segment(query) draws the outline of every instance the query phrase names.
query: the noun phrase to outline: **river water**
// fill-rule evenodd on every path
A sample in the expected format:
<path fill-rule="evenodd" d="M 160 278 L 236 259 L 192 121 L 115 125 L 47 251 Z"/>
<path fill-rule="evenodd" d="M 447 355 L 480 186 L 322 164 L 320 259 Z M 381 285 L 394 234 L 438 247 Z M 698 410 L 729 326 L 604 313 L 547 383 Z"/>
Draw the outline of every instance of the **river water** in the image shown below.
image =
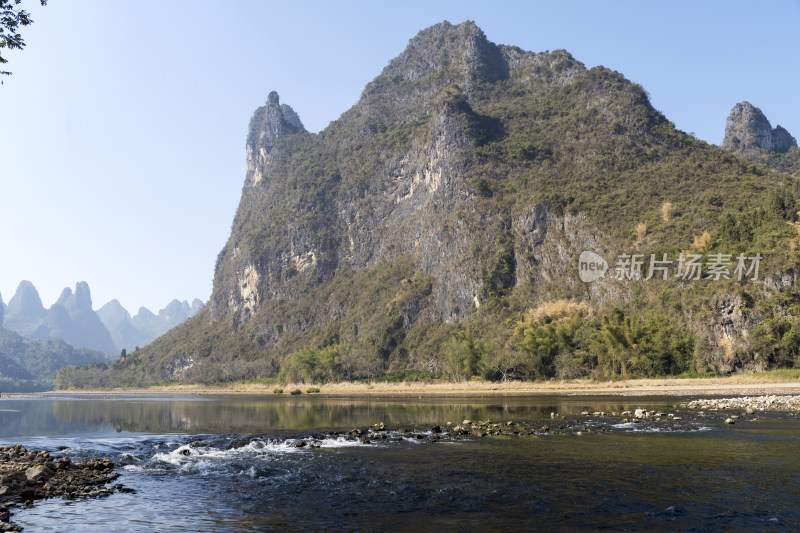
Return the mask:
<path fill-rule="evenodd" d="M 305 395 L 298 397 L 144 397 L 140 396 L 0 398 L 0 444 L 16 443 L 77 459 L 109 457 L 122 475 L 118 481 L 137 492 L 92 500 L 47 500 L 27 509 L 15 509 L 13 518 L 29 532 L 185 531 L 226 532 L 289 530 L 470 530 L 785 531 L 800 528 L 800 419 L 793 413 L 757 413 L 729 426 L 723 422 L 728 413 L 682 410 L 679 397 L 530 396 L 356 397 Z M 473 437 L 452 435 L 454 426 L 466 419 L 519 428 L 520 435 Z M 662 418 L 625 423 L 621 413 L 639 408 L 665 412 Z M 387 430 L 369 434 L 366 428 L 382 422 Z M 363 435 L 348 434 L 359 427 Z"/>

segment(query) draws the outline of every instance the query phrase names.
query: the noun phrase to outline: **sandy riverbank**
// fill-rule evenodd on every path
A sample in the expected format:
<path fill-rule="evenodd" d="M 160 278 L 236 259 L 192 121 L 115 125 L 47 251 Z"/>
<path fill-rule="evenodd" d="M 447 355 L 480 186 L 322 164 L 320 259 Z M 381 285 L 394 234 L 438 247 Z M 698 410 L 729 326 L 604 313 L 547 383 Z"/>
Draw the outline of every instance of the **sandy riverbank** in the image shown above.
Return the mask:
<path fill-rule="evenodd" d="M 589 381 L 583 380 L 535 382 L 503 382 L 471 381 L 456 383 L 443 382 L 355 383 L 333 383 L 317 385 L 303 384 L 244 384 L 238 383 L 221 386 L 193 385 L 179 385 L 145 388 L 125 388 L 101 390 L 62 391 L 43 393 L 48 395 L 69 393 L 88 394 L 164 394 L 187 395 L 272 394 L 275 388 L 281 388 L 287 396 L 291 390 L 299 389 L 304 395 L 311 386 L 318 388 L 321 394 L 338 395 L 410 394 L 425 395 L 547 394 L 570 395 L 609 395 L 632 396 L 660 395 L 717 396 L 772 394 L 800 394 L 800 380 L 782 378 L 765 374 L 740 374 L 734 376 L 714 378 L 660 379 L 644 379 L 609 381 Z"/>

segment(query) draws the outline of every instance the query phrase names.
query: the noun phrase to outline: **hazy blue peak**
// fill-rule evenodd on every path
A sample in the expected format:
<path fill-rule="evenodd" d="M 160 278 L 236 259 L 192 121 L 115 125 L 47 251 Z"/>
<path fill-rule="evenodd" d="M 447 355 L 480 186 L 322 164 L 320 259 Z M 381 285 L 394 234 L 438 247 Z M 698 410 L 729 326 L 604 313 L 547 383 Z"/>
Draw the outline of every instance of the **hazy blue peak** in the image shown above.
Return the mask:
<path fill-rule="evenodd" d="M 131 319 L 129 312 L 125 309 L 117 299 L 112 299 L 100 308 L 97 312 L 103 322 L 108 326 L 109 323 L 116 323 L 122 321 Z"/>
<path fill-rule="evenodd" d="M 10 313 L 29 314 L 32 312 L 36 314 L 43 314 L 45 310 L 38 292 L 33 284 L 30 281 L 24 280 L 20 282 L 14 295 L 7 306 Z"/>
<path fill-rule="evenodd" d="M 119 309 L 123 310 L 127 312 L 127 311 L 118 299 L 112 299 L 102 306 L 101 309 L 106 308 L 118 310 Z"/>
<path fill-rule="evenodd" d="M 147 308 L 142 306 L 139 309 L 136 316 L 133 318 L 146 319 L 148 320 L 152 318 L 154 319 L 156 316 L 154 313 Z"/>
<path fill-rule="evenodd" d="M 84 281 L 76 283 L 75 297 L 75 301 L 76 305 L 79 309 L 84 309 L 92 310 L 92 302 L 90 289 L 88 283 Z"/>
<path fill-rule="evenodd" d="M 64 289 L 55 304 L 57 306 L 62 306 L 71 313 L 87 311 L 92 311 L 92 303 L 90 289 L 86 281 L 77 282 L 74 293 L 68 286 Z"/>
<path fill-rule="evenodd" d="M 193 316 L 199 312 L 204 306 L 204 302 L 197 298 L 195 298 L 192 303 L 190 312 L 192 317 Z"/>
<path fill-rule="evenodd" d="M 59 297 L 55 303 L 54 306 L 66 307 L 69 303 L 73 295 L 72 289 L 69 287 L 65 287 L 62 291 Z"/>

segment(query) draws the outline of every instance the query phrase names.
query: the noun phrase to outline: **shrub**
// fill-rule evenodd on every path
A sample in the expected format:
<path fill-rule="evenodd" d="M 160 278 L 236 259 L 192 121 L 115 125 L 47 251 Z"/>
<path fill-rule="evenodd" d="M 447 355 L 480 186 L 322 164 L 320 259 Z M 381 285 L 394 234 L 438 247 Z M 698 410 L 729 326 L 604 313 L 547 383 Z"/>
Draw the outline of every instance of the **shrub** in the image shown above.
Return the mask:
<path fill-rule="evenodd" d="M 276 388 L 274 389 L 273 390 L 273 394 L 283 394 L 283 392 L 284 392 L 282 388 Z"/>
<path fill-rule="evenodd" d="M 524 322 L 536 325 L 543 325 L 547 323 L 560 321 L 561 319 L 570 318 L 577 316 L 585 318 L 591 317 L 593 313 L 591 307 L 586 302 L 582 301 L 560 299 L 554 301 L 541 304 L 535 308 L 530 309 L 525 313 Z"/>
<path fill-rule="evenodd" d="M 320 393 L 320 389 L 316 387 L 309 387 L 308 389 L 307 387 L 306 393 L 310 394 L 315 393 Z"/>
<path fill-rule="evenodd" d="M 302 394 L 302 391 L 299 389 L 295 389 L 290 392 L 291 395 L 298 395 Z"/>

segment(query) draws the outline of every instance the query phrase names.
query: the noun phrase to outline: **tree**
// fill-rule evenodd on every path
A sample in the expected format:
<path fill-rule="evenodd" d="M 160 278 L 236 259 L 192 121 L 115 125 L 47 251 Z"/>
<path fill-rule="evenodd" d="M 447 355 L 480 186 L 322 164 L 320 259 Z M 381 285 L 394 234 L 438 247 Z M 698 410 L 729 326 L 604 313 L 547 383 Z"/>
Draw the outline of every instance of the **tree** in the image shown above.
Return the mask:
<path fill-rule="evenodd" d="M 628 367 L 635 363 L 635 359 L 639 349 L 639 345 L 643 338 L 645 333 L 636 318 L 631 316 L 625 316 L 623 312 L 615 309 L 610 316 L 603 316 L 600 333 L 602 341 L 606 348 L 604 356 L 599 357 L 601 363 L 611 375 L 620 374 L 627 378 Z"/>
<path fill-rule="evenodd" d="M 0 49 L 8 48 L 22 50 L 26 44 L 21 35 L 17 32 L 20 26 L 27 26 L 33 23 L 28 12 L 18 8 L 22 0 L 0 0 Z M 8 62 L 0 53 L 0 64 L 4 64 Z M 0 71 L 0 76 L 5 75 L 11 75 L 11 72 L 5 71 Z M 46 5 L 47 0 L 40 0 L 42 6 Z"/>
<path fill-rule="evenodd" d="M 467 326 L 467 329 L 452 333 L 450 341 L 444 346 L 444 351 L 448 377 L 453 381 L 458 382 L 462 380 L 467 380 L 472 376 L 478 374 L 480 362 L 486 352 L 485 342 L 481 339 L 476 338 L 471 328 Z"/>

